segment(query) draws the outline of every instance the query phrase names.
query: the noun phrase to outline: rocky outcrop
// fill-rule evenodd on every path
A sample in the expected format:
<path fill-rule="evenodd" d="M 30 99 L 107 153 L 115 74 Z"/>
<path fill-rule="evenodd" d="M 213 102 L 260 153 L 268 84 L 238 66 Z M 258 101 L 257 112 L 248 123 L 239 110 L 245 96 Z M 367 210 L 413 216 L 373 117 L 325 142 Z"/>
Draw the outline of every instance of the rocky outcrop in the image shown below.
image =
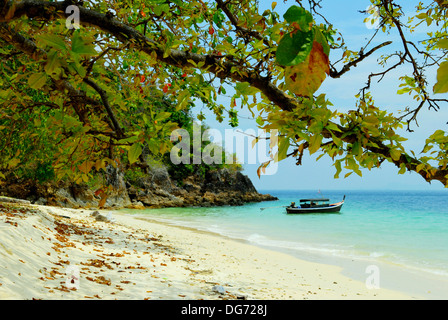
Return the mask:
<path fill-rule="evenodd" d="M 258 193 L 249 178 L 240 172 L 227 169 L 222 169 L 210 171 L 203 176 L 193 175 L 188 177 L 181 182 L 173 181 L 166 170 L 159 169 L 157 172 L 142 179 L 137 186 L 130 186 L 128 189 L 129 196 L 134 203 L 142 204 L 146 207 L 158 208 L 163 207 L 211 206 L 236 205 L 241 205 L 248 202 L 257 202 L 262 201 L 277 200 L 277 198 L 271 196 Z"/>
<path fill-rule="evenodd" d="M 106 181 L 109 186 L 107 199 L 104 208 L 135 208 L 139 209 L 148 208 L 208 206 L 241 205 L 248 202 L 255 202 L 277 200 L 274 196 L 259 194 L 249 178 L 240 172 L 224 168 L 210 171 L 203 176 L 195 175 L 190 176 L 181 181 L 173 181 L 165 167 L 161 166 L 156 168 L 151 168 L 146 176 L 130 183 L 125 181 L 123 174 L 112 168 L 107 171 Z M 101 199 L 99 195 L 84 185 L 66 184 L 56 185 L 52 183 L 36 184 L 30 181 L 11 184 L 0 187 L 0 195 L 29 200 L 33 203 L 74 208 L 97 208 Z"/>

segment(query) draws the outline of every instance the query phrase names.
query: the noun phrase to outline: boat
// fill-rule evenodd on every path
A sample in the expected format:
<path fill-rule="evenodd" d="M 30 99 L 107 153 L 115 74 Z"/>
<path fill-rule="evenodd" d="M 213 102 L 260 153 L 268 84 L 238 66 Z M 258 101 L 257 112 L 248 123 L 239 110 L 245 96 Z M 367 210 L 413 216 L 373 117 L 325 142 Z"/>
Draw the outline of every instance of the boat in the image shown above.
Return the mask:
<path fill-rule="evenodd" d="M 297 214 L 320 213 L 335 213 L 340 211 L 344 203 L 345 199 L 345 194 L 343 200 L 337 203 L 329 204 L 329 199 L 323 198 L 319 198 L 301 199 L 299 206 L 296 206 L 294 201 L 291 205 L 286 207 L 287 214 Z"/>

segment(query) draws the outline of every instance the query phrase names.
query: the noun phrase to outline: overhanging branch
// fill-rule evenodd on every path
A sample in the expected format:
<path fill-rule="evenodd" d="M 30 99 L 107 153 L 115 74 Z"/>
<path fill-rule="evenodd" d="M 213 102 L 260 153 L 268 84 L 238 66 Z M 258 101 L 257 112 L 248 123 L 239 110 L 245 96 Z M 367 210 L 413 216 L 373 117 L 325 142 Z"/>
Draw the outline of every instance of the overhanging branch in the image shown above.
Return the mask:
<path fill-rule="evenodd" d="M 220 58 L 213 55 L 202 55 L 175 49 L 166 52 L 163 45 L 156 42 L 129 26 L 106 14 L 80 7 L 80 24 L 84 26 L 93 26 L 113 36 L 123 43 L 132 43 L 134 48 L 150 55 L 155 54 L 158 60 L 167 64 L 181 68 L 199 68 L 206 72 L 211 73 L 222 79 L 229 79 L 236 82 L 247 82 L 259 90 L 274 104 L 284 111 L 291 111 L 300 106 L 299 102 L 274 85 L 269 79 L 258 74 L 249 72 L 243 67 L 230 61 L 223 62 Z M 66 2 L 50 2 L 35 0 L 24 0 L 16 4 L 14 9 L 10 2 L 0 1 L 0 20 L 13 20 L 25 15 L 49 20 L 64 19 L 68 16 L 65 12 Z M 422 162 L 403 153 L 396 161 L 391 158 L 391 149 L 383 143 L 382 139 L 369 137 L 370 141 L 375 143 L 378 147 L 365 146 L 366 150 L 377 154 L 382 157 L 390 159 L 398 167 L 405 165 L 408 170 L 417 171 L 417 166 Z M 331 132 L 325 127 L 321 133 L 326 139 L 332 139 L 332 134 L 347 143 L 352 143 L 360 139 L 358 135 L 339 125 L 331 123 L 338 126 L 339 130 Z M 437 180 L 446 185 L 447 181 L 448 170 L 444 168 L 434 168 L 435 171 L 426 172 L 422 169 L 419 173 L 426 181 Z M 333 73 L 333 77 L 339 77 L 367 57 L 380 48 L 391 43 L 385 42 L 345 66 L 341 71 Z M 24 42 L 21 50 L 32 56 L 40 50 Z M 311 116 L 304 116 L 300 120 L 307 121 L 312 120 Z M 8 41 L 8 35 L 4 38 L 1 33 L 8 32 L 0 30 L 1 37 Z M 101 96 L 101 89 L 93 87 Z M 103 105 L 108 105 L 108 103 L 103 100 Z M 234 72 L 233 68 L 237 68 L 238 72 Z"/>
<path fill-rule="evenodd" d="M 186 51 L 171 49 L 169 54 L 166 54 L 164 46 L 147 37 L 131 27 L 106 14 L 101 13 L 81 7 L 79 7 L 80 15 L 80 24 L 86 26 L 94 26 L 112 35 L 123 43 L 132 42 L 137 49 L 150 55 L 155 53 L 159 61 L 181 68 L 198 68 L 197 65 L 201 65 L 200 69 L 214 74 L 221 79 L 231 79 L 236 82 L 247 82 L 258 89 L 271 101 L 283 110 L 294 110 L 298 105 L 297 101 L 270 82 L 268 77 L 264 77 L 258 74 L 254 74 L 247 70 L 240 70 L 244 72 L 233 72 L 232 68 L 240 66 L 230 62 L 226 62 L 222 63 L 219 57 L 212 55 L 202 55 Z M 3 3 L 3 9 L 0 13 L 0 21 L 5 20 L 14 20 L 19 18 L 24 15 L 36 17 L 50 20 L 61 19 L 65 19 L 69 16 L 65 12 L 67 2 L 51 2 L 35 0 L 24 0 L 16 4 L 14 9 L 10 2 L 0 0 L 0 9 Z M 9 12 L 8 16 L 5 14 Z"/>
<path fill-rule="evenodd" d="M 38 61 L 47 61 L 47 53 L 43 50 L 37 47 L 34 42 L 26 38 L 17 32 L 10 26 L 4 22 L 0 22 L 0 37 L 19 50 L 20 50 L 33 60 Z M 72 102 L 71 104 L 82 123 L 87 124 L 88 122 L 86 115 L 86 110 L 82 110 L 81 105 L 88 104 L 95 107 L 103 105 L 100 101 L 90 97 L 84 92 L 73 87 L 69 81 L 62 79 L 57 80 L 50 78 L 53 85 L 56 89 L 68 97 Z M 118 134 L 118 138 L 123 138 L 123 133 L 120 127 L 116 127 L 115 124 L 110 128 Z M 104 92 L 97 91 L 104 100 L 108 102 L 107 97 Z M 109 106 L 104 105 L 110 117 L 111 115 L 108 109 Z M 112 113 L 112 121 L 116 120 Z"/>

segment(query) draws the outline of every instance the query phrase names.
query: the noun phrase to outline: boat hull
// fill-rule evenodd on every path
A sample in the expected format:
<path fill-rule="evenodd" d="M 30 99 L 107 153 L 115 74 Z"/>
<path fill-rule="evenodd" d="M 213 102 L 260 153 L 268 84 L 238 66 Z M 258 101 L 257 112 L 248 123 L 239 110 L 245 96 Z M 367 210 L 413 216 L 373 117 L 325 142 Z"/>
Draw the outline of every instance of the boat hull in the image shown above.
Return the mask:
<path fill-rule="evenodd" d="M 342 208 L 343 202 L 335 204 L 325 207 L 312 207 L 308 208 L 294 207 L 286 207 L 286 210 L 288 214 L 303 214 L 324 213 L 335 213 L 340 212 L 341 208 Z"/>

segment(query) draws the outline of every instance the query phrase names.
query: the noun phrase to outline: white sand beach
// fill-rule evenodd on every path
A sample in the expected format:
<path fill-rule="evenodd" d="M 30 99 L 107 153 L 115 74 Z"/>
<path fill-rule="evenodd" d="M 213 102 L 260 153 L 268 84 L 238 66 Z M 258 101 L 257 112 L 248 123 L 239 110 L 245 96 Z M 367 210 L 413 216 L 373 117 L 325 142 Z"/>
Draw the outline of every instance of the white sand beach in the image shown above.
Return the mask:
<path fill-rule="evenodd" d="M 200 299 L 213 300 L 220 299 L 277 300 L 328 299 L 416 299 L 416 297 L 399 292 L 382 289 L 368 289 L 363 281 L 356 281 L 343 275 L 338 267 L 304 261 L 286 254 L 268 250 L 208 233 L 163 224 L 113 212 L 110 221 L 100 221 L 92 215 L 93 209 L 72 209 L 0 202 L 0 299 L 42 299 L 46 300 L 61 299 L 88 299 L 149 300 Z M 108 213 L 99 211 L 103 217 Z"/>

